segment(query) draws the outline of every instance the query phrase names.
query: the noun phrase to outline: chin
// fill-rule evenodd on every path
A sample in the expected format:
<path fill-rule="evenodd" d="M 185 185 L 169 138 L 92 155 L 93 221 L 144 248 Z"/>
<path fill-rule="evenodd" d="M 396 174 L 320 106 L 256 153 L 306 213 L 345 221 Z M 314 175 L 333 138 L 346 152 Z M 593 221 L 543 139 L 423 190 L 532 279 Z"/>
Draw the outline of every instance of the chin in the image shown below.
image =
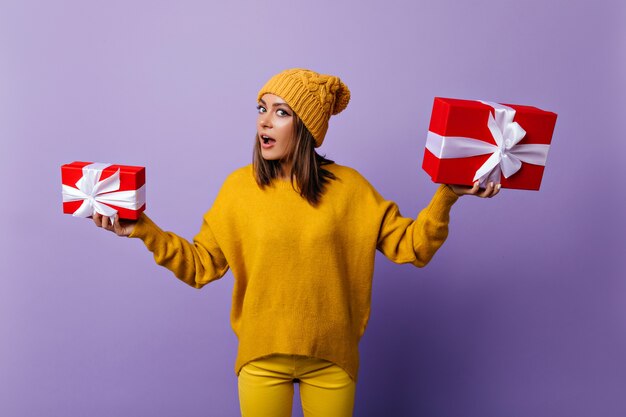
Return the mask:
<path fill-rule="evenodd" d="M 269 161 L 278 160 L 280 159 L 280 156 L 275 155 L 271 153 L 268 153 L 262 152 L 262 158 Z"/>

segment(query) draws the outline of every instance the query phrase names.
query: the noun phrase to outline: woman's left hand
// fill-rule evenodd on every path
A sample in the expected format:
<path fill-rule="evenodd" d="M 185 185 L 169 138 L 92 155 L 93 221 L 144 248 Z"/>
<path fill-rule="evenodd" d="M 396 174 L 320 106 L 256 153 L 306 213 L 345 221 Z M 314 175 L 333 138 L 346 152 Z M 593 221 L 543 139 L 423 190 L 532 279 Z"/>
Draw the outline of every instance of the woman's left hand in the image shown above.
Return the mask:
<path fill-rule="evenodd" d="M 498 194 L 500 188 L 500 184 L 495 184 L 490 181 L 485 189 L 479 189 L 479 181 L 475 181 L 473 187 L 462 185 L 455 185 L 447 184 L 453 192 L 459 196 L 468 195 L 472 195 L 483 198 L 489 198 L 493 197 Z"/>

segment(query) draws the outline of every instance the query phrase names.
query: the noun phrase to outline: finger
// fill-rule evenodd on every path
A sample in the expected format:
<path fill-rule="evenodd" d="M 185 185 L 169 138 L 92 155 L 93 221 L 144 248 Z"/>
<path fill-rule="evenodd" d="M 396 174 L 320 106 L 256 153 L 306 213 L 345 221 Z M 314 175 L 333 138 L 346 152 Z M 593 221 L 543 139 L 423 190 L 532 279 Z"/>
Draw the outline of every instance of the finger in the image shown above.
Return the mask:
<path fill-rule="evenodd" d="M 122 226 L 119 221 L 119 216 L 116 214 L 112 220 L 113 222 L 113 229 L 116 234 L 120 236 L 122 235 L 124 230 Z"/>
<path fill-rule="evenodd" d="M 468 193 L 470 194 L 475 195 L 478 193 L 480 185 L 478 180 L 476 181 L 475 181 L 471 189 Z"/>
<path fill-rule="evenodd" d="M 493 182 L 489 182 L 485 190 L 481 193 L 478 195 L 482 198 L 486 198 L 490 196 L 494 188 L 494 186 Z"/>
<path fill-rule="evenodd" d="M 101 215 L 101 222 L 102 226 L 101 227 L 105 229 L 108 229 L 108 224 L 109 218 L 107 216 Z"/>
<path fill-rule="evenodd" d="M 97 212 L 93 214 L 92 218 L 97 227 L 102 227 L 102 215 L 101 215 Z"/>
<path fill-rule="evenodd" d="M 114 232 L 114 217 L 107 217 L 107 230 Z"/>
<path fill-rule="evenodd" d="M 499 192 L 501 188 L 501 184 L 496 184 L 494 191 L 490 197 L 491 198 L 497 195 Z"/>

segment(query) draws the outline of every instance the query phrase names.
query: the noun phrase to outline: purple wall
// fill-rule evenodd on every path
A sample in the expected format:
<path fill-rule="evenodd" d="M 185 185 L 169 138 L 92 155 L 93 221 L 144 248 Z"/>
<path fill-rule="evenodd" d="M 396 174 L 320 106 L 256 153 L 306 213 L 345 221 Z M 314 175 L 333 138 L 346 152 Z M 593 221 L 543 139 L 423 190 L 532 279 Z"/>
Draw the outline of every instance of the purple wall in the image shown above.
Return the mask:
<path fill-rule="evenodd" d="M 237 342 L 228 324 L 232 275 L 196 292 L 156 265 L 139 240 L 121 239 L 97 229 L 88 221 L 61 214 L 59 165 L 78 159 L 147 166 L 149 213 L 162 227 L 192 238 L 227 173 L 250 161 L 257 91 L 270 75 L 297 65 L 342 76 L 354 98 L 345 112 L 333 119 L 322 151 L 337 162 L 357 168 L 388 198 L 397 201 L 404 215 L 414 215 L 427 203 L 436 187 L 419 167 L 434 95 L 536 105 L 559 114 L 541 192 L 504 190 L 492 201 L 465 197 L 454 207 L 449 240 L 426 269 L 395 265 L 380 256 L 376 267 L 371 324 L 362 342 L 362 364 L 355 415 L 360 416 L 567 417 L 626 415 L 626 291 L 624 197 L 624 136 L 621 127 L 626 109 L 626 7 L 620 1 L 442 1 L 362 2 L 356 1 L 268 2 L 56 1 L 3 0 L 0 4 L 0 176 L 2 180 L 0 275 L 0 415 L 13 417 L 238 416 L 234 361 Z"/>

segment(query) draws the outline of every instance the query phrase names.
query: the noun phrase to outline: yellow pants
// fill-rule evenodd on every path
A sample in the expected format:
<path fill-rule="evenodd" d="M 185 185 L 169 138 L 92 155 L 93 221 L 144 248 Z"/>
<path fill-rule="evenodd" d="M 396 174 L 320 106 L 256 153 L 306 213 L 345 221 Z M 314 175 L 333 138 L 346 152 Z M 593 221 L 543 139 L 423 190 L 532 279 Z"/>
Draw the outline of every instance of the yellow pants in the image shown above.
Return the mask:
<path fill-rule="evenodd" d="M 274 355 L 252 361 L 247 364 L 241 369 L 238 379 L 239 394 L 242 417 L 291 417 L 294 388 L 294 383 L 299 382 L 301 400 L 304 417 L 352 417 L 356 384 L 342 368 L 330 362 L 319 359 L 293 355 Z"/>

